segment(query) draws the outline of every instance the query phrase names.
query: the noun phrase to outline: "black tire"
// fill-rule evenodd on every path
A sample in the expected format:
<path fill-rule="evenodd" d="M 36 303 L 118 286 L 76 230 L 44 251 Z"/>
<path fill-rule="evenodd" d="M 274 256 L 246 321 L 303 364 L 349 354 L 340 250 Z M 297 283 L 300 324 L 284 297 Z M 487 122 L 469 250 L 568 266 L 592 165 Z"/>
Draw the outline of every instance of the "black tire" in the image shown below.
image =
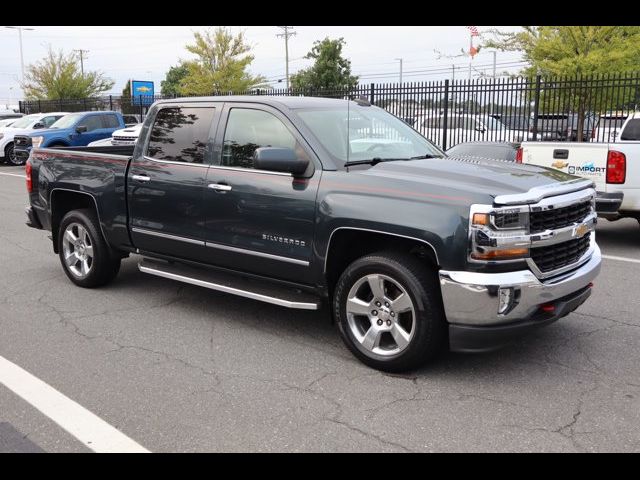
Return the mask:
<path fill-rule="evenodd" d="M 16 166 L 20 166 L 26 164 L 26 160 L 21 160 L 15 156 L 13 141 L 5 147 L 5 162 L 9 165 Z"/>
<path fill-rule="evenodd" d="M 435 356 L 447 344 L 446 331 L 446 323 L 437 274 L 435 270 L 427 266 L 424 261 L 411 255 L 395 252 L 379 252 L 362 257 L 356 260 L 347 267 L 338 280 L 333 297 L 333 314 L 342 338 L 346 345 L 357 358 L 370 367 L 387 372 L 401 372 L 414 369 L 422 365 Z M 347 314 L 347 298 L 352 287 L 365 276 L 374 274 L 386 276 L 401 285 L 409 295 L 414 307 L 412 326 L 415 330 L 407 346 L 399 353 L 388 356 L 379 355 L 366 349 L 356 338 L 349 324 Z"/>
<path fill-rule="evenodd" d="M 60 223 L 57 240 L 60 260 L 65 273 L 72 282 L 80 287 L 91 288 L 102 286 L 112 281 L 118 274 L 121 262 L 121 258 L 112 254 L 102 234 L 96 213 L 90 209 L 82 209 L 68 212 Z M 86 230 L 93 250 L 93 255 L 88 274 L 82 277 L 75 274 L 65 260 L 64 237 L 66 229 L 73 224 L 80 225 Z"/>

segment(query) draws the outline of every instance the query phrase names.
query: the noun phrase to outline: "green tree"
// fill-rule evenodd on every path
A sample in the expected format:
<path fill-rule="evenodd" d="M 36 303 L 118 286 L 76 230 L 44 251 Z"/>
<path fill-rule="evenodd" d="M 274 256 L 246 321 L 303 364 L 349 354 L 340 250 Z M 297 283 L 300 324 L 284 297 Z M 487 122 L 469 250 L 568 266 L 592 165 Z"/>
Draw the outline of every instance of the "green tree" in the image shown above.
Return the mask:
<path fill-rule="evenodd" d="M 111 89 L 115 82 L 108 78 L 104 77 L 103 73 L 96 71 L 85 71 L 83 76 L 76 57 L 73 53 L 65 55 L 62 50 L 55 53 L 50 47 L 47 56 L 39 62 L 27 66 L 22 86 L 26 99 L 78 99 L 96 96 Z"/>
<path fill-rule="evenodd" d="M 486 47 L 495 48 L 504 51 L 517 51 L 523 53 L 523 58 L 530 65 L 521 72 L 528 76 L 541 75 L 545 77 L 556 77 L 595 76 L 612 73 L 617 74 L 637 71 L 640 65 L 640 27 L 634 26 L 523 26 L 520 32 L 502 32 L 498 30 L 491 30 L 482 37 L 490 37 L 482 44 Z M 613 86 L 604 84 L 598 88 L 582 88 L 578 81 L 574 84 L 565 82 L 562 89 L 554 88 L 553 81 L 549 80 L 546 84 L 551 87 L 541 93 L 540 102 L 542 110 L 552 105 L 556 108 L 570 109 L 578 113 L 578 123 L 577 127 L 578 141 L 582 141 L 584 121 L 588 109 L 599 110 L 609 108 L 615 95 L 616 100 L 619 94 Z M 624 94 L 630 97 L 635 96 L 636 92 L 630 90 Z M 628 102 L 631 98 L 619 98 L 622 103 Z"/>
<path fill-rule="evenodd" d="M 226 93 L 231 92 L 239 92 L 264 86 L 266 82 L 265 77 L 252 75 L 246 70 L 255 58 L 250 54 L 251 46 L 247 44 L 242 32 L 234 35 L 224 27 L 218 27 L 212 32 L 194 33 L 195 44 L 186 46 L 186 49 L 197 57 L 195 60 L 184 62 L 183 66 L 187 68 L 187 73 L 180 82 L 178 92 L 183 95 L 210 95 L 214 92 Z"/>
<path fill-rule="evenodd" d="M 182 63 L 178 65 L 170 67 L 165 76 L 165 79 L 161 83 L 161 91 L 163 95 L 179 95 L 180 93 L 179 89 L 182 81 L 189 73 L 187 66 Z"/>
<path fill-rule="evenodd" d="M 351 62 L 342 56 L 342 52 L 343 48 L 346 43 L 343 38 L 332 40 L 327 37 L 323 40 L 314 42 L 314 45 L 309 53 L 303 58 L 314 60 L 314 64 L 310 68 L 304 69 L 291 76 L 291 84 L 294 89 L 325 89 L 354 88 L 358 83 L 358 77 L 351 75 Z"/>

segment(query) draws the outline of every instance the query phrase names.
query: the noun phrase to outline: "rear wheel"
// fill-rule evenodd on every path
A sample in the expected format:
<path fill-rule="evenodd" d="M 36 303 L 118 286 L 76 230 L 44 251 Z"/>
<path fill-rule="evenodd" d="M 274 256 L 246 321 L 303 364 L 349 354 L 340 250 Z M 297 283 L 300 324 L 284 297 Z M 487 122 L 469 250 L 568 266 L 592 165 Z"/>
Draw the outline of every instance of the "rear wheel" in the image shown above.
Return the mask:
<path fill-rule="evenodd" d="M 435 355 L 446 342 L 446 326 L 436 272 L 429 268 L 419 259 L 412 256 L 394 252 L 383 252 L 362 257 L 348 266 L 341 276 L 336 286 L 333 302 L 334 315 L 343 340 L 347 346 L 363 363 L 380 370 L 394 372 L 410 370 L 420 366 Z"/>
<path fill-rule="evenodd" d="M 58 233 L 58 247 L 60 260 L 66 274 L 72 282 L 81 287 L 92 288 L 108 284 L 117 274 L 120 267 L 121 259 L 112 255 L 99 227 L 99 222 L 96 214 L 92 210 L 84 209 L 69 212 L 62 219 Z"/>

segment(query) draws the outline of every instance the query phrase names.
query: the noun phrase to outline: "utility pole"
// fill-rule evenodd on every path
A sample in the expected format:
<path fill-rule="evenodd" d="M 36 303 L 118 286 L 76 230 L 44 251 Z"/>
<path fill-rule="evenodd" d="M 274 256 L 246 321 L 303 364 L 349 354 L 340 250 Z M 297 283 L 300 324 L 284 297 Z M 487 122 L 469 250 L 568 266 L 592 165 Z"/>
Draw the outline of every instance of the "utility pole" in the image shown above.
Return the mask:
<path fill-rule="evenodd" d="M 296 32 L 292 30 L 289 30 L 294 28 L 291 26 L 278 26 L 278 28 L 282 29 L 284 33 L 278 34 L 275 36 L 282 38 L 284 38 L 285 42 L 286 69 L 286 88 L 289 89 L 289 61 L 288 44 L 288 40 L 290 36 L 295 36 Z"/>
<path fill-rule="evenodd" d="M 80 49 L 74 49 L 73 51 L 79 53 L 81 66 L 81 71 L 82 77 L 84 77 L 83 60 L 84 59 L 83 57 L 84 53 L 88 53 L 89 52 L 88 50 Z"/>
<path fill-rule="evenodd" d="M 10 26 L 6 26 L 5 28 L 18 30 L 19 34 L 19 45 L 21 65 L 22 82 L 24 82 L 24 64 L 23 53 L 22 34 L 22 30 L 31 31 L 36 30 L 33 28 L 24 27 Z"/>
<path fill-rule="evenodd" d="M 496 77 L 496 56 L 497 52 L 495 50 L 491 53 L 493 53 L 493 78 L 495 81 Z"/>
<path fill-rule="evenodd" d="M 452 82 L 456 81 L 455 80 L 455 72 L 456 68 L 455 64 L 452 64 Z"/>
<path fill-rule="evenodd" d="M 399 84 L 402 85 L 403 66 L 403 58 L 396 58 L 394 59 L 399 61 L 400 68 L 399 77 Z"/>

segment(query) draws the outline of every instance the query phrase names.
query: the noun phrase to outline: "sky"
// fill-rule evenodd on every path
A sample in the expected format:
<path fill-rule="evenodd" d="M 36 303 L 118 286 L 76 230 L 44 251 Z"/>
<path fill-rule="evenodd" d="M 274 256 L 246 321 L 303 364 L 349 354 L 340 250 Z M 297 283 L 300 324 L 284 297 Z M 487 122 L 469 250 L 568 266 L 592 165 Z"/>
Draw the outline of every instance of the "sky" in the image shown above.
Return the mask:
<path fill-rule="evenodd" d="M 351 61 L 353 74 L 359 75 L 361 83 L 398 82 L 400 67 L 399 57 L 403 59 L 403 82 L 439 80 L 446 78 L 469 78 L 469 57 L 454 57 L 469 48 L 469 30 L 463 26 L 293 26 L 296 35 L 289 38 L 290 74 L 310 65 L 311 61 L 303 58 L 317 39 L 342 37 L 347 42 L 342 54 Z M 154 81 L 157 94 L 167 70 L 181 59 L 189 59 L 193 57 L 184 47 L 193 40 L 193 33 L 216 27 L 198 26 L 26 26 L 34 31 L 23 31 L 23 53 L 25 66 L 43 59 L 50 45 L 56 50 L 61 49 L 66 53 L 79 49 L 85 50 L 84 70 L 99 70 L 116 82 L 110 93 L 119 95 L 129 78 Z M 275 36 L 283 31 L 275 26 L 230 26 L 232 33 L 243 31 L 255 57 L 249 69 L 252 73 L 265 75 L 275 88 L 285 88 L 285 56 L 284 39 Z M 21 75 L 18 30 L 0 28 L 0 108 L 4 108 L 9 102 L 17 106 L 17 99 L 22 97 L 19 81 Z M 518 72 L 523 66 L 520 54 L 513 52 L 497 52 L 497 72 Z M 481 51 L 473 60 L 472 77 L 477 77 L 481 73 L 492 74 L 493 53 L 487 49 Z M 519 26 L 477 26 L 480 32 L 495 28 L 505 31 L 517 31 Z"/>

